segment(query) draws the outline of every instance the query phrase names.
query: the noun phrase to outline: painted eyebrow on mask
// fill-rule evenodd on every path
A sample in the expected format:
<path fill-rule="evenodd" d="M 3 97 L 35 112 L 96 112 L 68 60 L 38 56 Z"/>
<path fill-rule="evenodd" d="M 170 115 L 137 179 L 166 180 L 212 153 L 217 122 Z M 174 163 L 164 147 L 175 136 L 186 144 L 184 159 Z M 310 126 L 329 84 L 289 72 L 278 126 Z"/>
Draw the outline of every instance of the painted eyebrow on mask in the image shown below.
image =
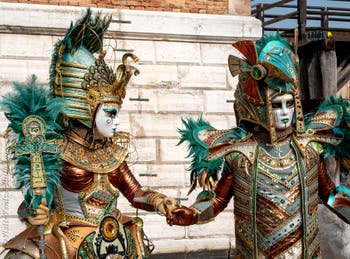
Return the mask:
<path fill-rule="evenodd" d="M 112 118 L 116 116 L 118 113 L 118 109 L 114 107 L 105 107 L 103 108 L 102 108 L 105 113 L 106 113 L 108 117 L 112 117 Z"/>
<path fill-rule="evenodd" d="M 282 100 L 277 100 L 279 101 L 275 101 L 271 102 L 272 109 L 273 108 L 282 108 Z M 287 100 L 286 103 L 287 108 L 289 108 L 293 107 L 294 104 L 294 100 L 292 98 L 291 100 Z"/>

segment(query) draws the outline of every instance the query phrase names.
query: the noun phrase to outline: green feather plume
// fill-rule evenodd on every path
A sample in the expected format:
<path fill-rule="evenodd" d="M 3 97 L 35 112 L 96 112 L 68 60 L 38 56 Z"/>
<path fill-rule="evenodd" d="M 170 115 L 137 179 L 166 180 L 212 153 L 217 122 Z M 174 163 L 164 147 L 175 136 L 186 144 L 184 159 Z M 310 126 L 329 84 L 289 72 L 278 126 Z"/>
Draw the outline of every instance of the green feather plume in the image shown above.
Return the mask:
<path fill-rule="evenodd" d="M 57 140 L 62 137 L 56 132 L 60 130 L 60 126 L 56 122 L 62 107 L 62 102 L 58 99 L 51 99 L 48 89 L 38 85 L 36 76 L 33 75 L 26 83 L 15 82 L 13 86 L 13 91 L 5 95 L 1 101 L 0 105 L 10 123 L 7 128 L 12 129 L 12 140 L 9 149 L 12 154 L 12 159 L 15 160 L 15 165 L 13 175 L 16 179 L 17 188 L 22 188 L 24 192 L 25 203 L 27 212 L 31 214 L 35 213 L 37 207 L 41 202 L 42 198 L 46 198 L 47 204 L 50 209 L 53 205 L 53 193 L 55 189 L 59 184 L 59 172 L 61 167 L 60 160 L 60 153 L 55 153 L 51 154 L 47 153 L 42 154 L 44 164 L 47 187 L 43 191 L 42 195 L 36 195 L 30 184 L 30 170 L 31 160 L 29 154 L 23 155 L 15 155 L 16 146 L 24 144 L 25 137 L 22 131 L 22 124 L 24 119 L 32 114 L 41 117 L 46 123 L 45 140 Z"/>
<path fill-rule="evenodd" d="M 192 161 L 190 167 L 186 170 L 191 171 L 191 183 L 195 182 L 198 176 L 204 172 L 207 172 L 208 177 L 211 177 L 215 180 L 217 180 L 218 173 L 222 167 L 224 160 L 223 158 L 208 161 L 204 159 L 210 155 L 210 152 L 207 150 L 208 146 L 202 142 L 196 141 L 194 134 L 193 134 L 195 130 L 213 128 L 209 123 L 203 120 L 202 116 L 196 121 L 190 118 L 186 120 L 182 119 L 185 129 L 177 129 L 181 136 L 178 145 L 182 144 L 186 141 L 188 143 L 188 147 L 189 153 L 187 157 L 191 157 Z"/>
<path fill-rule="evenodd" d="M 103 37 L 105 32 L 108 28 L 112 18 L 111 16 L 108 16 L 101 18 L 101 13 L 97 13 L 94 17 L 90 8 L 88 8 L 84 16 L 73 24 L 73 21 L 70 27 L 67 31 L 64 38 L 56 43 L 51 62 L 50 69 L 50 86 L 53 86 L 56 72 L 56 65 L 60 48 L 65 45 L 64 51 L 72 54 L 80 47 L 85 47 L 88 51 L 92 53 L 96 53 L 102 50 L 103 46 Z"/>
<path fill-rule="evenodd" d="M 190 118 L 188 119 L 182 119 L 182 123 L 184 124 L 185 129 L 177 129 L 181 136 L 178 145 L 187 142 L 189 152 L 187 157 L 191 157 L 192 161 L 190 166 L 187 170 L 191 172 L 191 183 L 195 184 L 197 177 L 206 171 L 208 179 L 210 176 L 214 181 L 218 181 L 218 175 L 224 165 L 225 167 L 226 165 L 223 157 L 211 160 L 205 159 L 210 155 L 209 146 L 197 138 L 196 133 L 201 130 L 208 129 L 215 129 L 200 116 L 196 121 Z M 247 131 L 240 127 L 233 128 L 227 133 L 226 137 L 237 140 L 241 139 L 247 135 Z"/>

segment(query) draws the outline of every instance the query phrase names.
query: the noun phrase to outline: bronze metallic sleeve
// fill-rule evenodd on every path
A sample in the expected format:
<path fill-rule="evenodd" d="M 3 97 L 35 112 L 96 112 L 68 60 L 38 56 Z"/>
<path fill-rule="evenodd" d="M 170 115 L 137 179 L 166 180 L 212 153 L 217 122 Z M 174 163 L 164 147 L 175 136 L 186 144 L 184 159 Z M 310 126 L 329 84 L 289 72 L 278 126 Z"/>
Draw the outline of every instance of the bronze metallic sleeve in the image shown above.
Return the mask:
<path fill-rule="evenodd" d="M 332 193 L 336 186 L 334 184 L 331 180 L 327 173 L 326 165 L 323 159 L 321 159 L 319 163 L 318 172 L 318 182 L 319 186 L 318 193 L 322 203 L 327 204 L 328 198 L 331 193 Z"/>
<path fill-rule="evenodd" d="M 141 186 L 132 173 L 128 166 L 126 162 L 124 161 L 117 169 L 112 172 L 108 174 L 109 181 L 111 182 L 114 187 L 118 188 L 123 195 L 130 201 L 128 202 L 132 202 L 135 195 L 140 191 L 141 187 Z"/>
<path fill-rule="evenodd" d="M 134 207 L 149 211 L 155 211 L 155 206 L 157 199 L 165 196 L 153 191 L 143 188 L 140 184 L 136 179 L 125 161 L 114 171 L 109 173 L 108 177 L 113 186 L 119 189 L 119 190 L 128 200 Z"/>
<path fill-rule="evenodd" d="M 350 224 L 350 212 L 349 214 L 350 208 L 350 203 L 348 199 L 340 197 L 335 197 L 334 201 L 333 206 L 329 206 L 327 202 L 330 194 L 334 191 L 336 187 L 329 177 L 327 173 L 326 166 L 324 161 L 321 161 L 319 167 L 319 196 L 322 202 L 328 209 L 334 213 L 341 219 L 345 222 L 349 224 Z"/>
<path fill-rule="evenodd" d="M 233 195 L 233 176 L 229 168 L 226 168 L 223 173 L 214 190 L 214 197 L 212 198 L 208 197 L 204 197 L 196 201 L 190 208 L 194 210 L 194 214 L 196 221 L 196 223 L 200 224 L 208 222 L 212 220 L 222 211 L 226 208 L 229 202 Z"/>
<path fill-rule="evenodd" d="M 232 173 L 230 173 L 225 171 L 224 170 L 223 175 L 219 181 L 218 182 L 214 191 L 215 193 L 215 197 L 214 197 L 212 206 L 213 210 L 214 217 L 217 215 L 226 208 L 231 199 L 233 195 L 233 185 L 234 187 L 233 177 Z M 225 169 L 228 170 L 230 169 Z"/>

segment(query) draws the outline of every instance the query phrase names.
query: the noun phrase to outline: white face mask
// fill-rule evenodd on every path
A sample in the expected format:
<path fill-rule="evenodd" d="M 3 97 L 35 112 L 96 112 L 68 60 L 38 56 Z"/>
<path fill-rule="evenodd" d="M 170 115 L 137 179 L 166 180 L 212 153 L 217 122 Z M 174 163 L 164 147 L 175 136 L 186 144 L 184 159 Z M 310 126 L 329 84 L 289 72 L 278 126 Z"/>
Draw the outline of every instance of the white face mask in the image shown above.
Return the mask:
<path fill-rule="evenodd" d="M 111 106 L 107 104 L 102 104 L 98 109 L 95 120 L 97 130 L 98 130 L 101 135 L 108 138 L 112 137 L 116 133 L 117 127 L 120 123 L 118 115 L 119 110 L 114 106 Z"/>
<path fill-rule="evenodd" d="M 287 128 L 291 125 L 294 113 L 294 99 L 292 95 L 290 94 L 281 94 L 279 95 L 273 96 L 271 100 L 272 106 L 272 111 L 274 118 L 274 124 L 275 128 L 279 130 L 283 130 Z"/>

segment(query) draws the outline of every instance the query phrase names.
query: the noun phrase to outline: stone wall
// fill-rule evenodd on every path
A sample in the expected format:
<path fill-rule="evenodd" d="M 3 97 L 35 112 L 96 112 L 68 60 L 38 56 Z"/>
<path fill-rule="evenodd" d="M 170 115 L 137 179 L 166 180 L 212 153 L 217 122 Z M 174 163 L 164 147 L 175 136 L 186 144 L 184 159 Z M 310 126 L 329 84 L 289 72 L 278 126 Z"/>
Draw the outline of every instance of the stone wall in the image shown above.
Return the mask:
<path fill-rule="evenodd" d="M 119 9 L 158 11 L 179 12 L 213 14 L 225 14 L 250 15 L 250 0 L 195 0 L 197 1 L 189 0 L 117 0 L 46 0 L 1 0 L 0 2 L 6 2 L 19 3 L 34 4 L 57 5 L 104 8 Z"/>
<path fill-rule="evenodd" d="M 105 14 L 112 14 L 114 20 L 123 20 L 131 23 L 112 23 L 105 42 L 108 51 L 107 56 L 117 56 L 117 64 L 125 50 L 132 50 L 140 59 L 138 66 L 141 74 L 133 79 L 130 83 L 120 116 L 122 130 L 129 131 L 134 135 L 137 152 L 133 153 L 133 157 L 137 157 L 137 161 L 131 164 L 131 169 L 142 185 L 151 187 L 170 196 L 182 198 L 183 204 L 190 205 L 195 197 L 196 193 L 186 197 L 189 186 L 189 175 L 185 170 L 189 164 L 185 146 L 177 146 L 178 138 L 177 128 L 181 126 L 181 117 L 197 117 L 200 113 L 217 128 L 228 128 L 236 125 L 232 106 L 233 90 L 237 81 L 230 76 L 227 66 L 227 57 L 233 50 L 230 43 L 243 39 L 258 39 L 261 35 L 260 22 L 251 17 L 158 12 L 108 9 L 100 9 Z M 71 21 L 80 17 L 85 8 L 62 6 L 0 3 L 0 82 L 1 96 L 9 91 L 13 81 L 24 81 L 32 74 L 36 74 L 42 84 L 48 84 L 50 59 L 54 43 L 63 35 Z M 156 247 L 155 254 L 204 250 L 229 250 L 234 243 L 232 201 L 225 211 L 220 214 L 215 221 L 208 224 L 187 227 L 167 226 L 164 218 L 156 214 L 137 211 L 121 196 L 117 204 L 122 212 L 141 216 L 144 220 L 145 231 Z M 9 171 L 5 149 L 6 144 L 5 131 L 8 123 L 1 112 L 0 122 L 0 245 L 25 227 L 17 218 L 16 211 L 22 199 L 22 193 L 15 189 Z"/>

